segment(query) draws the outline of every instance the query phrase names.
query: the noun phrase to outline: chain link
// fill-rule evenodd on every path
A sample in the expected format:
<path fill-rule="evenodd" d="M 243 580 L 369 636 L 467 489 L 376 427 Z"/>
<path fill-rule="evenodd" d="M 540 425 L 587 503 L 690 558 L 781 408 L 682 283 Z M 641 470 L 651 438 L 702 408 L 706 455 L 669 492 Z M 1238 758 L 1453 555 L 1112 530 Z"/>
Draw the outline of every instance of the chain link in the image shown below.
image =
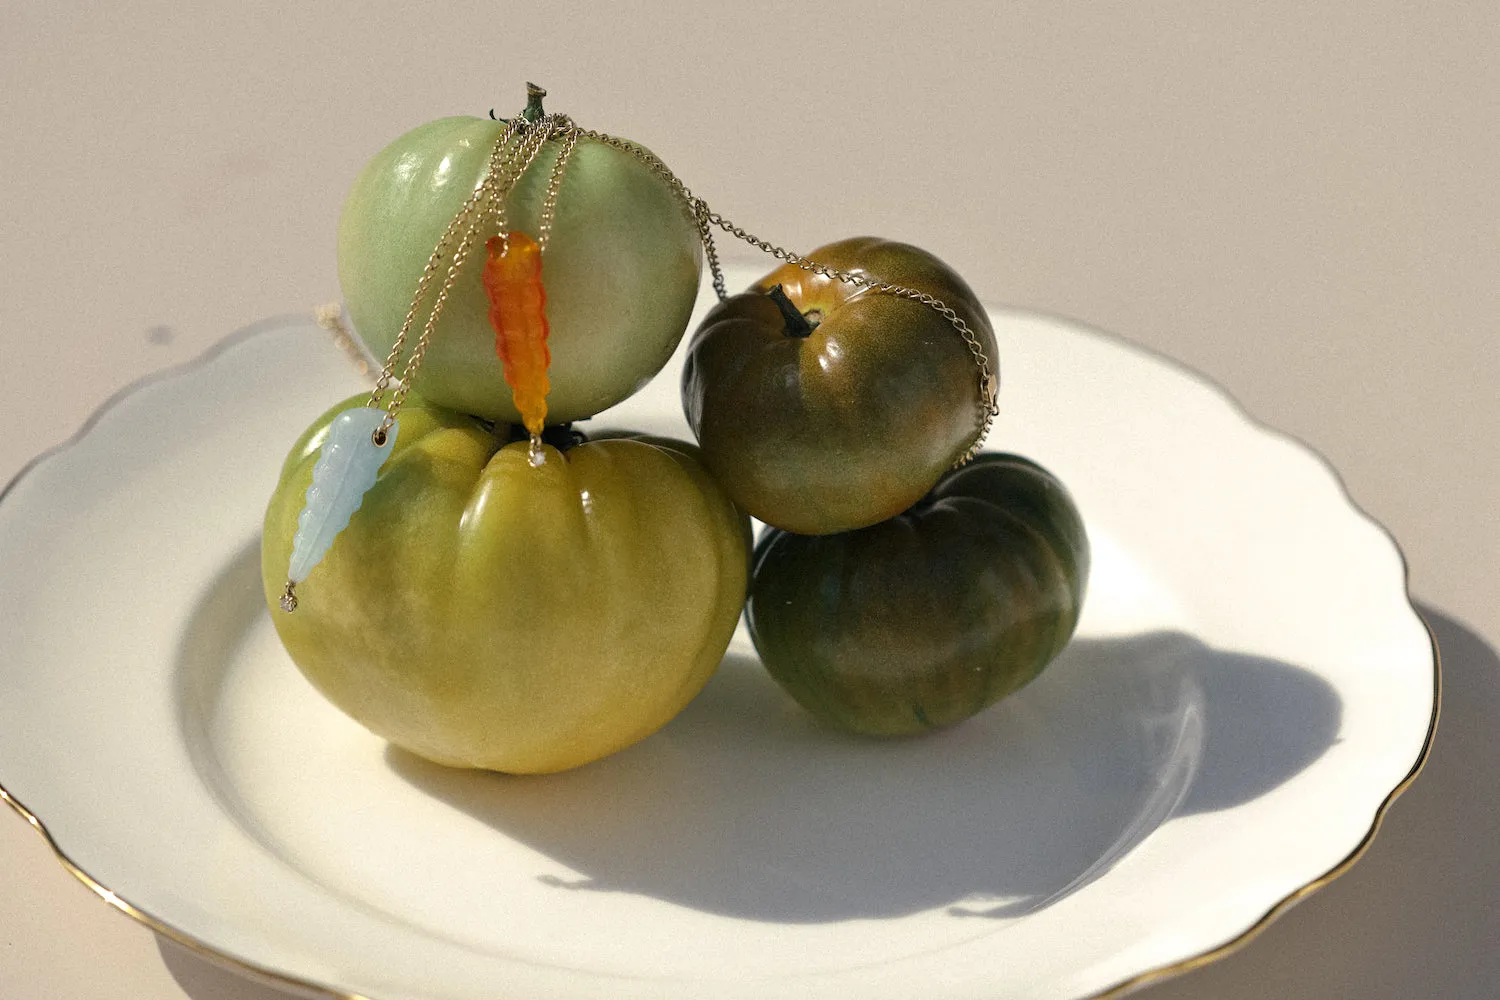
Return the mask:
<path fill-rule="evenodd" d="M 508 244 L 508 227 L 506 223 L 506 199 L 516 183 L 535 160 L 548 136 L 546 129 L 521 122 L 522 136 L 514 151 L 496 167 L 493 162 L 491 170 L 479 187 L 486 190 L 486 209 L 497 233 Z M 537 125 L 551 125 L 550 117 Z"/>
<path fill-rule="evenodd" d="M 633 142 L 595 131 L 584 131 L 584 136 L 635 156 L 673 190 L 686 204 L 698 228 L 712 272 L 715 290 L 721 302 L 727 298 L 723 275 L 714 249 L 711 227 L 716 227 L 778 259 L 833 280 L 918 302 L 938 312 L 956 331 L 964 341 L 979 371 L 978 385 L 980 414 L 980 427 L 972 443 L 955 463 L 955 467 L 967 464 L 979 453 L 998 413 L 999 374 L 976 334 L 956 312 L 939 298 L 919 290 L 839 270 L 782 248 L 750 233 L 709 209 L 655 154 Z"/>
<path fill-rule="evenodd" d="M 717 296 L 721 302 L 729 297 L 710 226 L 711 212 L 706 202 L 694 195 L 691 191 L 656 154 L 635 142 L 592 130 L 581 130 L 581 136 L 618 150 L 634 157 L 664 181 L 687 207 L 697 229 L 711 273 L 713 286 Z"/>
<path fill-rule="evenodd" d="M 382 395 L 393 380 L 395 368 L 400 361 L 403 348 L 433 278 L 455 235 L 484 199 L 486 186 L 504 157 L 504 150 L 513 140 L 520 130 L 515 123 L 510 123 L 496 142 L 490 160 L 484 183 L 477 186 L 448 225 L 425 265 L 408 312 L 388 354 L 367 405 L 371 407 L 380 407 Z"/>
<path fill-rule="evenodd" d="M 965 343 L 979 370 L 979 390 L 981 410 L 981 425 L 975 439 L 954 466 L 966 465 L 979 453 L 998 413 L 999 376 L 978 336 L 952 308 L 936 297 L 916 289 L 841 270 L 784 249 L 751 234 L 715 213 L 709 213 L 707 221 L 745 242 L 785 262 L 812 273 L 879 293 L 916 301 L 934 310 L 953 326 Z"/>
<path fill-rule="evenodd" d="M 486 173 L 450 223 L 425 266 L 409 310 L 371 395 L 370 406 L 377 406 L 392 381 L 406 340 L 456 233 L 463 232 L 422 331 L 387 406 L 387 415 L 375 435 L 382 440 L 407 397 L 443 308 L 486 216 L 505 238 L 505 200 L 548 140 L 560 140 L 563 144 L 548 180 L 539 222 L 538 245 L 545 251 L 553 226 L 564 171 L 580 139 L 588 139 L 634 157 L 665 183 L 684 205 L 697 230 L 711 274 L 714 290 L 721 303 L 729 297 L 713 234 L 718 229 L 786 263 L 833 280 L 920 303 L 941 315 L 961 337 L 978 368 L 979 428 L 974 440 L 954 465 L 962 466 L 978 455 L 998 413 L 999 372 L 977 335 L 957 312 L 940 299 L 920 290 L 835 268 L 782 248 L 750 233 L 710 209 L 654 153 L 632 141 L 580 127 L 565 115 L 547 114 L 533 122 L 518 114 L 507 122 L 505 130 L 495 142 Z"/>
<path fill-rule="evenodd" d="M 580 137 L 580 131 L 564 116 L 557 116 L 558 124 L 564 127 L 563 144 L 553 168 L 547 187 L 542 207 L 538 229 L 538 245 L 540 252 L 546 252 L 555 218 L 557 203 L 564 171 Z"/>
<path fill-rule="evenodd" d="M 514 184 L 536 158 L 548 136 L 548 129 L 531 129 L 518 115 L 495 142 L 485 175 L 455 216 L 427 261 L 410 309 L 373 391 L 369 406 L 379 406 L 381 396 L 390 383 L 405 340 L 455 232 L 462 226 L 463 232 L 417 342 L 399 380 L 386 405 L 386 415 L 372 435 L 376 443 L 381 446 L 407 398 L 448 298 L 486 216 L 493 218 L 504 237 L 505 200 Z M 510 150 L 518 135 L 521 140 Z"/>

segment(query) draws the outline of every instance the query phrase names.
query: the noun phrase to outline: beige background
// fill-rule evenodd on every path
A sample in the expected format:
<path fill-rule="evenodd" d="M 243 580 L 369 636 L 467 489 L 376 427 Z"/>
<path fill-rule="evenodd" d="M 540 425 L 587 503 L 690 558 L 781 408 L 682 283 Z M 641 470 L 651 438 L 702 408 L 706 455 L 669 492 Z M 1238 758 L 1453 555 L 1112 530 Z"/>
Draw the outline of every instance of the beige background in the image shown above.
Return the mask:
<path fill-rule="evenodd" d="M 393 136 L 433 116 L 516 109 L 528 77 L 551 89 L 550 105 L 587 125 L 645 141 L 718 210 L 755 232 L 798 249 L 859 232 L 906 238 L 953 262 L 988 299 L 1073 315 L 1185 361 L 1228 387 L 1254 415 L 1307 441 L 1336 464 L 1356 501 L 1392 530 L 1410 559 L 1411 585 L 1444 647 L 1445 716 L 1429 771 L 1398 804 L 1367 859 L 1230 960 L 1147 991 L 1154 998 L 1493 996 L 1500 988 L 1500 804 L 1491 734 L 1500 723 L 1500 442 L 1500 329 L 1500 15 L 1492 2 L 1007 4 L 822 3 L 777 5 L 512 3 L 403 5 L 65 4 L 10 0 L 0 12 L 0 333 L 5 379 L 0 481 L 68 434 L 110 393 L 142 374 L 191 358 L 239 326 L 337 298 L 332 243 L 342 193 L 363 161 Z M 272 995 L 157 941 L 83 890 L 17 818 L 0 814 L 0 993 L 17 998 L 270 999 Z"/>

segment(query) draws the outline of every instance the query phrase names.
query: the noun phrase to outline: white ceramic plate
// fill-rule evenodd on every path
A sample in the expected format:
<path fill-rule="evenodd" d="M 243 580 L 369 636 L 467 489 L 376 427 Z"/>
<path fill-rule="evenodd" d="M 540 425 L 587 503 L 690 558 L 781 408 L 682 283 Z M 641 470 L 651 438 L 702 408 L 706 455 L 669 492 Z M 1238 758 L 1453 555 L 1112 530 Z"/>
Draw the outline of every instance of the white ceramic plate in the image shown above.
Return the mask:
<path fill-rule="evenodd" d="M 628 751 L 574 772 L 542 779 L 447 771 L 388 748 L 319 699 L 279 648 L 257 585 L 259 521 L 287 447 L 321 410 L 365 384 L 311 321 L 269 322 L 234 338 L 200 362 L 137 386 L 113 400 L 75 441 L 29 467 L 0 501 L 0 777 L 7 799 L 48 834 L 63 860 L 110 902 L 162 932 L 245 969 L 336 994 L 394 1000 L 646 998 L 661 1000 L 1075 998 L 1122 990 L 1226 949 L 1352 860 L 1425 755 L 1436 716 L 1436 651 L 1408 600 L 1402 558 L 1385 533 L 1353 507 L 1328 467 L 1304 448 L 1254 424 L 1218 390 L 1171 364 L 1067 322 L 1020 312 L 994 312 L 1004 365 L 1003 411 L 990 446 L 1031 455 L 1068 482 L 1089 524 L 1096 564 L 1079 637 L 1037 683 L 954 730 L 891 745 L 847 737 L 814 724 L 767 679 L 742 634 L 705 692 L 665 730 Z M 600 422 L 686 436 L 670 372 Z"/>

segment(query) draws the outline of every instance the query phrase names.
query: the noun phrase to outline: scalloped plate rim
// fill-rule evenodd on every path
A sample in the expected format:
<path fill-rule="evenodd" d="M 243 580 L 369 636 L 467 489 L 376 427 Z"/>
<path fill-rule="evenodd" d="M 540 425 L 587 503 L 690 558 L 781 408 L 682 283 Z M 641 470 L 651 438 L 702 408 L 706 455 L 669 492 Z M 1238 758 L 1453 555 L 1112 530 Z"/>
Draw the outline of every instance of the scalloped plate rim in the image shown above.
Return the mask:
<path fill-rule="evenodd" d="M 1292 891 L 1249 921 L 1239 933 L 1179 959 L 1144 969 L 1099 991 L 1079 995 L 1078 1000 L 1104 1000 L 1207 964 L 1244 947 L 1290 907 L 1335 880 L 1357 862 L 1373 841 L 1391 804 L 1419 776 L 1429 756 L 1441 711 L 1442 661 L 1435 636 L 1410 595 L 1408 562 L 1393 535 L 1355 501 L 1333 463 L 1306 442 L 1257 418 L 1228 390 L 1191 366 L 1159 351 L 1069 317 L 1043 311 L 1004 306 L 989 308 L 992 314 L 1040 318 L 1131 353 L 1170 370 L 1175 375 L 1213 392 L 1246 427 L 1316 459 L 1337 485 L 1347 510 L 1377 528 L 1401 561 L 1407 608 L 1427 634 L 1432 656 L 1433 699 L 1425 736 L 1409 771 L 1377 802 L 1367 831 L 1336 865 Z M 76 863 L 59 846 L 43 820 L 6 789 L 0 779 L 0 798 L 40 834 L 63 868 L 111 906 L 155 932 L 208 961 L 279 988 L 306 991 L 343 1000 L 374 1000 L 364 994 L 345 991 L 336 986 L 298 977 L 233 954 L 159 918 L 122 897 Z M 0 505 L 27 478 L 86 439 L 121 403 L 147 389 L 193 376 L 231 357 L 235 349 L 291 322 L 306 322 L 306 317 L 289 314 L 264 318 L 226 336 L 195 357 L 142 376 L 107 397 L 68 438 L 32 457 L 0 491 Z"/>

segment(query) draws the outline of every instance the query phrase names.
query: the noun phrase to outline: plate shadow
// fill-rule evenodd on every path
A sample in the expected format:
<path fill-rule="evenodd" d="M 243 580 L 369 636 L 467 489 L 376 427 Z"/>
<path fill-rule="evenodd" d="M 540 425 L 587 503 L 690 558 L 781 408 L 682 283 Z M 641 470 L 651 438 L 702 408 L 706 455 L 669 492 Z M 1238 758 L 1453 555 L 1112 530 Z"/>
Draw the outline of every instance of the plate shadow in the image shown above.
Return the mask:
<path fill-rule="evenodd" d="M 730 654 L 704 692 L 666 729 L 631 749 L 571 772 L 547 776 L 518 776 L 445 768 L 390 746 L 385 759 L 399 777 L 577 873 L 577 878 L 538 877 L 561 891 L 634 893 L 711 913 L 782 924 L 893 917 L 942 907 L 955 916 L 1016 917 L 1038 909 L 1096 879 L 1171 815 L 1228 808 L 1273 789 L 1317 759 L 1337 737 L 1342 704 L 1328 683 L 1293 665 L 1211 649 L 1183 633 L 1159 632 L 1117 639 L 1077 640 L 1033 686 L 961 725 L 915 738 L 886 742 L 841 733 L 810 718 L 774 684 L 752 657 Z"/>
<path fill-rule="evenodd" d="M 1349 871 L 1278 919 L 1247 947 L 1201 969 L 1143 990 L 1142 1000 L 1262 1000 L 1322 1000 L 1329 997 L 1360 997 L 1366 1000 L 1405 1000 L 1412 997 L 1440 997 L 1446 1000 L 1491 1000 L 1500 984 L 1500 910 L 1494 903 L 1500 892 L 1500 787 L 1495 771 L 1494 728 L 1500 717 L 1500 653 L 1474 629 L 1434 607 L 1419 605 L 1440 649 L 1443 675 L 1442 715 L 1428 762 L 1414 783 L 1392 806 L 1367 853 Z"/>

